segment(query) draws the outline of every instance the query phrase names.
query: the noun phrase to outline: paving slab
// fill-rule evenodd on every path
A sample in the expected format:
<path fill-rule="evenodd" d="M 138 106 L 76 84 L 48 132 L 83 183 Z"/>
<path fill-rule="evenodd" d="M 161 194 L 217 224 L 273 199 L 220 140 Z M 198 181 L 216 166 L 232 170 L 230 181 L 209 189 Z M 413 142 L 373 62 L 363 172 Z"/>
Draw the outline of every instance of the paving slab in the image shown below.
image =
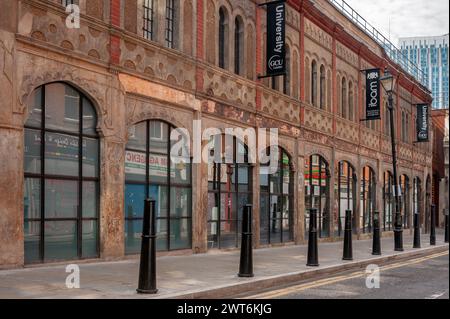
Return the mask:
<path fill-rule="evenodd" d="M 275 285 L 353 268 L 362 267 L 371 263 L 382 263 L 391 260 L 429 254 L 440 251 L 448 251 L 448 244 L 443 242 L 443 237 L 438 233 L 437 246 L 430 246 L 427 235 L 422 235 L 422 249 L 412 249 L 413 238 L 409 235 L 404 236 L 405 252 L 394 252 L 393 238 L 382 238 L 382 256 L 371 256 L 372 240 L 353 240 L 353 261 L 342 261 L 342 242 L 319 243 L 319 267 L 306 267 L 307 245 L 299 245 L 258 249 L 254 250 L 254 278 L 239 278 L 237 274 L 239 266 L 239 250 L 182 256 L 165 256 L 157 258 L 157 275 L 158 295 L 140 295 L 136 293 L 138 280 L 139 260 L 135 258 L 123 261 L 80 263 L 80 289 L 70 289 L 66 287 L 66 264 L 51 265 L 0 271 L 0 299 L 17 298 L 182 298 L 219 298 L 260 288 L 262 289 Z M 76 264 L 76 260 L 67 264 Z"/>

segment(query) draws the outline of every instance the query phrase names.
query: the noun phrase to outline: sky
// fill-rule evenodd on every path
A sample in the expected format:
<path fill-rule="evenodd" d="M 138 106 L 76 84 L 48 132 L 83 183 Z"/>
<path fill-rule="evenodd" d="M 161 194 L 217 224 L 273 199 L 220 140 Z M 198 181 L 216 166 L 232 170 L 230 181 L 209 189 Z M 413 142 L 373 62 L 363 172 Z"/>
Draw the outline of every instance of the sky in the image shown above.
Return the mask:
<path fill-rule="evenodd" d="M 441 35 L 449 33 L 449 0 L 345 0 L 348 4 L 373 26 L 385 36 L 389 39 L 389 29 L 390 31 L 390 39 L 393 44 L 398 46 L 398 37 L 428 36 Z"/>

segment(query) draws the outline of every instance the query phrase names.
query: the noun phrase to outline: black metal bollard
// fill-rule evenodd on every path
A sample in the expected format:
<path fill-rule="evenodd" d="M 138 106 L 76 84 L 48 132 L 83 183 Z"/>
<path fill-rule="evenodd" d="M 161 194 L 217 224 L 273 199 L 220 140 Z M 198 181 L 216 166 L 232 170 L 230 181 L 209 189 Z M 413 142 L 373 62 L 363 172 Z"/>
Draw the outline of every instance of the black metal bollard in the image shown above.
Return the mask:
<path fill-rule="evenodd" d="M 137 292 L 144 294 L 156 294 L 158 290 L 156 287 L 156 248 L 155 246 L 156 242 L 155 219 L 156 215 L 155 208 L 155 200 L 145 199 L 144 202 L 144 214 L 140 261 L 139 276 L 139 280 Z"/>
<path fill-rule="evenodd" d="M 310 211 L 309 234 L 308 247 L 307 266 L 315 266 L 315 267 L 319 266 L 318 257 L 318 245 L 317 222 L 317 209 L 313 208 Z"/>
<path fill-rule="evenodd" d="M 445 243 L 449 243 L 449 213 L 447 209 L 445 212 Z"/>
<path fill-rule="evenodd" d="M 436 207 L 433 203 L 431 206 L 431 217 L 430 224 L 431 222 L 430 229 L 430 245 L 436 245 Z"/>
<path fill-rule="evenodd" d="M 352 211 L 347 209 L 345 219 L 344 239 L 344 243 L 343 260 L 353 260 L 352 243 Z"/>
<path fill-rule="evenodd" d="M 242 226 L 242 237 L 241 246 L 240 263 L 238 277 L 254 277 L 253 270 L 252 242 L 252 205 L 248 204 L 244 206 Z"/>
<path fill-rule="evenodd" d="M 379 217 L 380 215 L 378 211 L 375 211 L 373 215 L 373 240 L 372 255 L 381 255 L 381 247 L 380 228 L 380 222 Z"/>
<path fill-rule="evenodd" d="M 414 216 L 414 237 L 413 248 L 421 248 L 420 222 L 419 219 L 420 217 L 418 213 L 415 213 Z"/>

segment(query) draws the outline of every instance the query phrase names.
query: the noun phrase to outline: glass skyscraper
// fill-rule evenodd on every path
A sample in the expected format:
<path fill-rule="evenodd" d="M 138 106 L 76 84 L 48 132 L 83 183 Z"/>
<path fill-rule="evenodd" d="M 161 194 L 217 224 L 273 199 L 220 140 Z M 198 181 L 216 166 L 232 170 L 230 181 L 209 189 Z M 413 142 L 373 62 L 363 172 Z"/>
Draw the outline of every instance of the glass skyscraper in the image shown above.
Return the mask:
<path fill-rule="evenodd" d="M 435 109 L 445 109 L 449 108 L 449 52 L 448 48 L 449 44 L 449 34 L 441 36 L 399 38 L 400 48 L 403 55 L 407 56 L 409 60 L 419 66 L 424 73 L 428 83 L 428 87 L 432 93 L 433 99 L 432 107 Z"/>

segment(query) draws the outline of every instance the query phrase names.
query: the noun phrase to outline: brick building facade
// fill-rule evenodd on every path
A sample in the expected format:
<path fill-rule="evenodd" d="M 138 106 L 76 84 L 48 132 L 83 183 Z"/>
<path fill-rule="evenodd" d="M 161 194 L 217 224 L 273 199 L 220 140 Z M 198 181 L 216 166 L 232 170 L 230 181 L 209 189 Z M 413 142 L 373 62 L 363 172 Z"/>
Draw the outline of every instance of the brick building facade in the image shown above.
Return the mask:
<path fill-rule="evenodd" d="M 241 204 L 251 202 L 254 210 L 254 242 L 256 247 L 305 242 L 308 207 L 319 207 L 322 240 L 334 240 L 340 238 L 343 213 L 347 208 L 354 210 L 355 233 L 361 239 L 371 232 L 371 217 L 374 210 L 381 211 L 383 229 L 388 235 L 392 229 L 391 150 L 384 96 L 382 121 L 370 123 L 359 122 L 364 116 L 364 78 L 361 70 L 373 67 L 389 68 L 399 82 L 395 97 L 395 113 L 399 160 L 399 175 L 403 186 L 402 209 L 405 227 L 411 229 L 413 212 L 420 212 L 425 227 L 432 180 L 432 143 L 414 144 L 414 103 L 431 102 L 430 93 L 386 56 L 382 48 L 327 1 L 287 0 L 287 48 L 289 65 L 286 80 L 258 80 L 258 75 L 264 74 L 265 8 L 256 6 L 263 1 L 213 0 L 156 1 L 78 0 L 81 13 L 80 28 L 67 29 L 65 8 L 59 0 L 0 0 L 0 240 L 0 267 L 5 268 L 50 261 L 83 258 L 117 259 L 136 252 L 139 239 L 141 198 L 156 195 L 158 202 L 159 251 L 205 252 L 210 249 L 235 247 L 238 242 Z M 173 127 L 185 128 L 193 135 L 193 120 L 201 120 L 202 127 L 278 128 L 283 172 L 268 178 L 259 174 L 259 164 L 216 166 L 205 164 L 169 168 L 164 147 L 167 135 Z M 234 185 L 231 175 L 240 180 Z M 149 168 L 147 157 L 153 161 Z"/>

